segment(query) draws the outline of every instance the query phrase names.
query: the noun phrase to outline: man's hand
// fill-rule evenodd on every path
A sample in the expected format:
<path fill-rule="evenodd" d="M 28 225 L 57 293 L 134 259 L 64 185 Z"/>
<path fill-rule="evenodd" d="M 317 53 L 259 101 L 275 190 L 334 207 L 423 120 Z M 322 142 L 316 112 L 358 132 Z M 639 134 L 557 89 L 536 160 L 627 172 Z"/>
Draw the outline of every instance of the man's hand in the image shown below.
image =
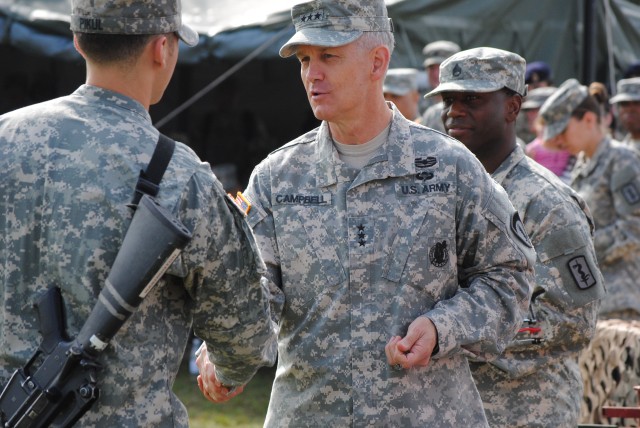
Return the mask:
<path fill-rule="evenodd" d="M 388 363 L 398 369 L 402 368 L 407 369 L 417 366 L 427 366 L 430 360 L 433 351 L 437 343 L 437 331 L 432 321 L 428 317 L 420 316 L 410 324 L 407 334 L 404 338 L 397 336 L 392 337 L 385 347 L 385 351 Z"/>
<path fill-rule="evenodd" d="M 232 388 L 222 385 L 218 380 L 215 373 L 215 365 L 209 360 L 206 345 L 204 342 L 197 352 L 196 364 L 200 373 L 197 378 L 198 385 L 205 398 L 210 401 L 216 403 L 226 402 L 237 395 L 243 392 L 244 386 L 240 386 L 236 388 Z"/>

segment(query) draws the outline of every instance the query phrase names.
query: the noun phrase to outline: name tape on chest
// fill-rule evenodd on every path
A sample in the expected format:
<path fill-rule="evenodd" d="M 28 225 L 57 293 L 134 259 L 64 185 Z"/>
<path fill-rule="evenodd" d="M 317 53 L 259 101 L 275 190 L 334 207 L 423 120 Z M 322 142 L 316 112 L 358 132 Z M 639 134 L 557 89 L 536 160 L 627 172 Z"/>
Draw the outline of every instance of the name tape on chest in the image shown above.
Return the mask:
<path fill-rule="evenodd" d="M 275 204 L 280 205 L 330 205 L 332 200 L 331 193 L 327 193 L 311 194 L 291 194 L 287 193 L 281 194 L 274 194 L 274 200 Z"/>

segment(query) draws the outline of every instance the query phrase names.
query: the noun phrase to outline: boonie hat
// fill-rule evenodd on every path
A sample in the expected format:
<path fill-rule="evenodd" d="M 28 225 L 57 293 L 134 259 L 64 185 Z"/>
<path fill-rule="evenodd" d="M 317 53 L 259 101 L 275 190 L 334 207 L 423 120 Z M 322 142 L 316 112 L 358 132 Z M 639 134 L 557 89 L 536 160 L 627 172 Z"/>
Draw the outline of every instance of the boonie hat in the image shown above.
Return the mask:
<path fill-rule="evenodd" d="M 72 0 L 71 27 L 72 32 L 104 34 L 147 35 L 170 33 L 175 32 L 183 42 L 189 46 L 194 46 L 198 43 L 199 37 L 196 31 L 182 22 L 180 0 Z"/>
<path fill-rule="evenodd" d="M 304 45 L 328 47 L 334 47 L 343 46 L 356 40 L 365 32 L 393 32 L 391 20 L 388 16 L 384 0 L 315 0 L 293 6 L 291 13 L 296 32 L 281 48 L 279 52 L 281 57 L 288 57 L 294 54 L 297 45 Z"/>
<path fill-rule="evenodd" d="M 525 83 L 536 83 L 540 81 L 549 81 L 552 77 L 551 69 L 547 63 L 543 61 L 535 61 L 528 64 L 526 68 L 525 79 Z"/>
<path fill-rule="evenodd" d="M 508 51 L 487 47 L 481 47 L 463 51 L 453 55 L 444 61 L 440 66 L 440 84 L 433 90 L 424 96 L 426 98 L 444 92 L 452 91 L 457 92 L 477 92 L 484 93 L 497 91 L 506 87 L 524 96 L 527 92 L 524 77 L 526 62 L 521 56 Z"/>
<path fill-rule="evenodd" d="M 440 64 L 446 59 L 452 55 L 459 52 L 461 49 L 459 45 L 453 42 L 445 40 L 440 40 L 428 44 L 423 48 L 422 53 L 426 58 L 422 64 L 425 68 L 431 65 Z"/>
<path fill-rule="evenodd" d="M 617 94 L 609 100 L 611 104 L 620 102 L 635 101 L 640 101 L 640 77 L 633 77 L 635 78 L 622 79 L 617 82 Z"/>
<path fill-rule="evenodd" d="M 541 87 L 535 88 L 528 92 L 521 107 L 524 110 L 532 109 L 536 109 L 540 108 L 545 101 L 557 90 L 557 87 Z"/>
<path fill-rule="evenodd" d="M 544 103 L 541 107 L 539 114 L 544 119 L 545 125 L 542 138 L 547 141 L 562 133 L 566 128 L 573 112 L 588 96 L 588 90 L 586 86 L 582 85 L 575 79 L 569 79 L 562 84 Z"/>
<path fill-rule="evenodd" d="M 400 96 L 403 96 L 413 91 L 418 91 L 418 81 L 417 83 L 418 70 L 411 68 L 395 68 L 387 71 L 383 85 L 383 93 L 389 93 Z"/>

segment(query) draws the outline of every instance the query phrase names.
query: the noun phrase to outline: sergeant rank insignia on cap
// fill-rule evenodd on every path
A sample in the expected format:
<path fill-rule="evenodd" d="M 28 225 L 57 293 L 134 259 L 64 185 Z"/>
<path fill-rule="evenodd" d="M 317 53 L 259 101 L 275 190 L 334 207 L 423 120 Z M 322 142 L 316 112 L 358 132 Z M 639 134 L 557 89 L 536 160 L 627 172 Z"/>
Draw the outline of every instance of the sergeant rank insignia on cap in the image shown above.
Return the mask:
<path fill-rule="evenodd" d="M 238 191 L 236 197 L 234 197 L 229 193 L 227 194 L 229 198 L 242 213 L 246 216 L 249 212 L 251 208 L 251 204 L 247 198 L 241 193 L 243 192 Z"/>

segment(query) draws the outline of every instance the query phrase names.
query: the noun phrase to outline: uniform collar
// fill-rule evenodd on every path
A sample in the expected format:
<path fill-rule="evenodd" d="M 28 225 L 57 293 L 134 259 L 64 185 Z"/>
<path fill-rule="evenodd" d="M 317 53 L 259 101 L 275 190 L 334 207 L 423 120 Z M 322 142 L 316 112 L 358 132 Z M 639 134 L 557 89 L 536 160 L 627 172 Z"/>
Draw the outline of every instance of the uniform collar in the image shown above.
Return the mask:
<path fill-rule="evenodd" d="M 514 149 L 502 163 L 491 175 L 494 180 L 500 184 L 502 184 L 511 171 L 524 159 L 526 155 L 524 151 L 518 143 Z"/>
<path fill-rule="evenodd" d="M 578 159 L 576 165 L 576 171 L 579 176 L 587 176 L 591 174 L 597 166 L 600 160 L 606 156 L 610 151 L 611 142 L 609 138 L 606 138 L 602 141 L 601 141 L 593 156 L 589 159 L 582 153 L 579 154 Z"/>
<path fill-rule="evenodd" d="M 114 91 L 87 84 L 82 84 L 72 95 L 77 95 L 103 103 L 108 104 L 115 108 L 128 110 L 142 117 L 146 121 L 151 122 L 151 118 L 148 111 L 144 107 L 143 105 L 134 99 Z"/>
<path fill-rule="evenodd" d="M 356 181 L 361 182 L 390 177 L 397 177 L 415 174 L 414 155 L 414 148 L 410 128 L 411 122 L 404 118 L 393 104 L 389 103 L 389 107 L 392 111 L 392 120 L 388 139 L 376 152 L 368 164 L 361 171 Z M 337 183 L 337 172 L 342 165 L 330 134 L 328 123 L 322 121 L 316 138 L 317 142 L 315 155 L 317 162 L 317 182 L 320 187 L 331 185 Z"/>

